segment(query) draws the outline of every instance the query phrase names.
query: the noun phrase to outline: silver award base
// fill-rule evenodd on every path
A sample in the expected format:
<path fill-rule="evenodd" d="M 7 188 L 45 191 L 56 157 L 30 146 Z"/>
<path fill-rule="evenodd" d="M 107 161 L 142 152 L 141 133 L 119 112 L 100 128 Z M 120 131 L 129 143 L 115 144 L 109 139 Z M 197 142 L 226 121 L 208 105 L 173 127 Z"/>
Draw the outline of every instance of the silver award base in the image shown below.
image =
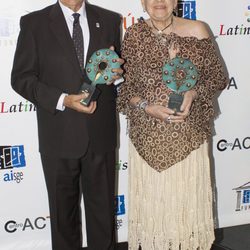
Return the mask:
<path fill-rule="evenodd" d="M 175 93 L 171 93 L 169 97 L 168 105 L 168 109 L 169 108 L 177 112 L 180 112 L 181 111 L 180 108 L 182 104 L 183 100 L 183 96 Z"/>

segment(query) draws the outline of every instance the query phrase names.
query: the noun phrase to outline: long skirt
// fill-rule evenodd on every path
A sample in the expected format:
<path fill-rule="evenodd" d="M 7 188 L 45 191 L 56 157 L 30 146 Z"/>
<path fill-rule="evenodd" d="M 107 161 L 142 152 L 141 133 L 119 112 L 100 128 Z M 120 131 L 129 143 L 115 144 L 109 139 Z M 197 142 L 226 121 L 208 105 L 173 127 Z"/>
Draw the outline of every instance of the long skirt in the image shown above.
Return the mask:
<path fill-rule="evenodd" d="M 184 160 L 159 173 L 148 165 L 139 155 L 131 142 L 129 144 L 129 204 L 128 221 L 129 221 L 128 232 L 129 250 L 210 250 L 212 244 L 214 240 L 214 228 L 212 203 L 212 193 L 208 152 L 208 145 L 206 142 L 196 150 L 191 152 L 189 156 Z"/>

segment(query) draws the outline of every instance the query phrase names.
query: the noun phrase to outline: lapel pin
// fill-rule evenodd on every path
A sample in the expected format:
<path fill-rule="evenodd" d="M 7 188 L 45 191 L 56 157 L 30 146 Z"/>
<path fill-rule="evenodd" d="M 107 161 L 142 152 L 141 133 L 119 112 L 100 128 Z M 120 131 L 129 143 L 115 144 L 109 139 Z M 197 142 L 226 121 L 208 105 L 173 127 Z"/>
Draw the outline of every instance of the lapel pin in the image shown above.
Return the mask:
<path fill-rule="evenodd" d="M 100 23 L 96 23 L 96 27 L 99 28 L 100 28 Z"/>

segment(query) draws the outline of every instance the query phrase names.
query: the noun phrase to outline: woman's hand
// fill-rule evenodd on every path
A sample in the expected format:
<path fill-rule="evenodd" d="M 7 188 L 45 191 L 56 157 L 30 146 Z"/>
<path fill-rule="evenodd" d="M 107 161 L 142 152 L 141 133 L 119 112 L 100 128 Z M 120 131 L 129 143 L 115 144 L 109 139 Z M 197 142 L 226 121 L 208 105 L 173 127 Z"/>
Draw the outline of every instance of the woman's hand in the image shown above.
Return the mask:
<path fill-rule="evenodd" d="M 177 112 L 177 113 L 173 110 L 163 106 L 159 105 L 154 105 L 154 104 L 146 106 L 145 111 L 147 114 L 155 118 L 165 122 L 168 123 L 177 123 L 182 122 L 189 116 L 191 107 L 193 102 L 197 97 L 197 93 L 194 89 L 189 91 L 185 92 L 183 102 L 181 106 L 181 112 Z"/>
<path fill-rule="evenodd" d="M 168 123 L 174 123 L 183 122 L 184 120 L 184 118 L 183 117 L 178 115 L 174 115 L 175 113 L 173 110 L 166 107 L 160 105 L 150 104 L 145 107 L 145 112 L 149 115 L 155 118 L 165 122 Z"/>
<path fill-rule="evenodd" d="M 182 112 L 177 112 L 176 116 L 179 116 L 183 118 L 184 120 L 190 113 L 190 111 L 192 104 L 197 97 L 198 96 L 196 91 L 194 90 L 190 90 L 186 92 L 185 91 L 183 102 L 180 109 L 181 111 Z"/>
<path fill-rule="evenodd" d="M 115 81 L 120 79 L 122 82 L 123 69 L 121 68 L 116 68 L 112 69 L 112 72 L 115 73 L 116 73 L 116 74 L 112 76 L 112 80 L 108 82 L 107 81 L 107 85 L 110 85 L 114 83 Z M 125 61 L 121 58 L 117 58 L 116 61 L 117 62 L 121 65 L 123 65 Z M 114 51 L 115 50 L 114 46 L 111 46 L 109 49 Z"/>

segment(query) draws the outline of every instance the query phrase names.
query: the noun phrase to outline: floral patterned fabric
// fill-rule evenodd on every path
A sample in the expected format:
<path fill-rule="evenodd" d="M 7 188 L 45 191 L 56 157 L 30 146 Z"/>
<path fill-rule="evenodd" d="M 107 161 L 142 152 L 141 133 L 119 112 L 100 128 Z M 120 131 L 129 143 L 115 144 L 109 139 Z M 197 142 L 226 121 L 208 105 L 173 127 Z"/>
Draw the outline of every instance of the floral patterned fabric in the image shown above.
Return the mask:
<path fill-rule="evenodd" d="M 118 90 L 117 106 L 119 111 L 126 115 L 129 120 L 129 136 L 139 154 L 151 167 L 160 172 L 181 161 L 187 157 L 191 152 L 199 147 L 211 134 L 210 121 L 214 114 L 214 110 L 212 104 L 212 99 L 216 92 L 226 87 L 226 78 L 224 74 L 221 62 L 217 54 L 215 47 L 211 38 L 199 39 L 195 37 L 182 37 L 174 33 L 158 36 L 153 33 L 151 28 L 143 19 L 128 29 L 125 35 L 122 47 L 122 56 L 125 60 L 125 81 Z M 168 124 L 159 120 L 149 116 L 143 111 L 130 107 L 129 100 L 134 97 L 138 96 L 152 104 L 168 105 L 168 97 L 171 92 L 165 85 L 162 79 L 162 68 L 164 64 L 170 60 L 170 47 L 173 45 L 178 48 L 177 56 L 190 59 L 197 68 L 199 76 L 198 82 L 194 88 L 198 94 L 198 98 L 193 104 L 189 115 L 183 123 L 174 123 Z"/>

